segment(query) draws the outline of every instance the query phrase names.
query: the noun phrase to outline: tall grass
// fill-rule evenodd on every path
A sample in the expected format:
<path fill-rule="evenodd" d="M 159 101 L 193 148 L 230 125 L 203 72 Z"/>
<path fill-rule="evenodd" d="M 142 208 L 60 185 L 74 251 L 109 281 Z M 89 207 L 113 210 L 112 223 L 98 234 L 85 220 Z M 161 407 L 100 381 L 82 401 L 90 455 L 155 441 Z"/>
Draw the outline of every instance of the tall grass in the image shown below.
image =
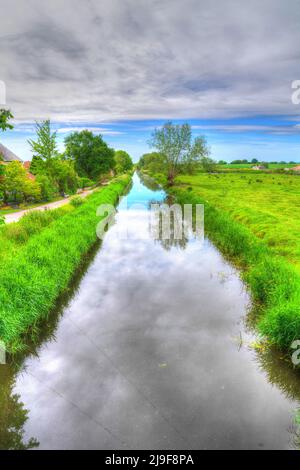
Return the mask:
<path fill-rule="evenodd" d="M 261 314 L 257 321 L 258 332 L 268 337 L 270 341 L 281 348 L 288 349 L 293 341 L 300 338 L 300 277 L 296 268 L 281 256 L 276 254 L 264 241 L 259 239 L 246 227 L 233 219 L 228 212 L 219 210 L 195 193 L 191 187 L 187 190 L 179 187 L 174 187 L 169 191 L 175 196 L 179 203 L 188 203 L 192 204 L 201 203 L 205 204 L 205 229 L 206 233 L 225 255 L 232 259 L 242 270 L 242 275 L 251 290 L 254 301 L 261 307 Z"/>
<path fill-rule="evenodd" d="M 29 238 L 48 226 L 54 221 L 72 211 L 73 209 L 69 204 L 53 210 L 41 211 L 33 211 L 28 213 L 21 218 L 19 222 L 11 223 L 0 227 L 0 268 L 3 263 L 6 263 L 8 258 L 15 256 L 17 252 L 28 242 Z"/>
<path fill-rule="evenodd" d="M 9 351 L 16 352 L 25 346 L 23 336 L 39 322 L 46 317 L 53 307 L 58 297 L 66 288 L 74 272 L 79 265 L 83 256 L 97 240 L 96 226 L 100 219 L 96 215 L 96 209 L 101 204 L 115 204 L 120 194 L 124 191 L 130 180 L 130 176 L 123 176 L 106 187 L 88 197 L 83 205 L 57 218 L 40 231 L 33 230 L 27 241 L 14 257 L 7 260 L 0 268 L 0 337 Z M 29 222 L 25 227 L 29 228 Z"/>

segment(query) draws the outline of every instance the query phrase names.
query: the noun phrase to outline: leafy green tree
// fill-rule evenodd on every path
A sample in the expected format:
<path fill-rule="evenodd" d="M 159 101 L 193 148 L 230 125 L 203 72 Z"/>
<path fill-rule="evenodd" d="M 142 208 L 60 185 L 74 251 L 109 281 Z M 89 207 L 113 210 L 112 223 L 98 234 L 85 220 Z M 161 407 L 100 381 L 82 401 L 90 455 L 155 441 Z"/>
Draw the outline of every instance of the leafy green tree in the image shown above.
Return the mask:
<path fill-rule="evenodd" d="M 87 130 L 84 130 L 80 132 L 74 132 L 65 138 L 65 158 L 74 161 L 77 173 L 82 177 L 87 177 L 94 180 L 98 180 L 101 175 L 106 174 L 115 167 L 114 154 L 114 150 L 109 147 L 103 139 L 101 135 L 95 135 L 91 132 Z"/>
<path fill-rule="evenodd" d="M 117 150 L 119 151 L 116 151 L 114 156 L 115 162 L 115 167 L 116 171 L 118 174 L 125 173 L 133 168 L 133 164 L 132 160 L 130 156 L 127 152 L 122 150 Z"/>
<path fill-rule="evenodd" d="M 153 152 L 149 153 L 143 154 L 138 163 L 138 168 L 142 170 L 146 170 L 150 172 L 151 173 L 163 173 L 165 170 L 165 163 L 164 156 L 161 154 L 157 152 Z"/>
<path fill-rule="evenodd" d="M 31 162 L 30 169 L 30 173 L 34 174 L 32 175 L 45 174 L 46 172 L 46 166 L 44 160 L 39 156 L 34 155 Z"/>
<path fill-rule="evenodd" d="M 35 141 L 31 139 L 28 140 L 34 155 L 47 162 L 53 157 L 57 156 L 57 141 L 56 143 L 57 133 L 55 132 L 51 132 L 51 127 L 50 120 L 45 120 L 40 123 L 36 122 L 36 128 L 37 140 Z"/>
<path fill-rule="evenodd" d="M 205 172 L 211 172 L 216 171 L 216 162 L 212 159 L 209 157 L 203 157 L 200 162 L 202 170 Z"/>
<path fill-rule="evenodd" d="M 0 130 L 4 131 L 8 129 L 13 129 L 13 125 L 9 123 L 9 120 L 14 118 L 10 110 L 0 109 Z"/>
<path fill-rule="evenodd" d="M 188 123 L 181 125 L 175 125 L 170 122 L 166 122 L 161 129 L 155 129 L 149 142 L 149 145 L 157 150 L 164 158 L 164 163 L 165 171 L 169 184 L 172 185 L 176 176 L 185 169 L 190 172 L 194 170 L 199 164 L 202 158 L 209 156 L 209 151 L 204 137 L 197 137 L 192 142 L 192 136 L 191 127 Z"/>
<path fill-rule="evenodd" d="M 41 199 L 44 201 L 51 201 L 54 197 L 57 192 L 57 188 L 56 188 L 51 180 L 48 176 L 42 174 L 38 174 L 36 178 L 36 182 L 39 184 L 41 192 Z"/>
<path fill-rule="evenodd" d="M 9 120 L 13 118 L 13 116 L 10 110 L 0 109 L 0 130 L 4 132 L 5 130 L 9 129 L 13 129 L 13 125 L 9 123 Z M 4 166 L 1 162 L 3 161 L 3 157 L 0 152 L 0 200 L 4 198 L 4 176 L 5 168 Z"/>
<path fill-rule="evenodd" d="M 1 162 L 4 161 L 0 153 L 0 201 L 2 198 L 3 200 L 3 195 L 4 173 L 5 168 L 4 166 Z"/>
<path fill-rule="evenodd" d="M 35 181 L 29 179 L 26 171 L 21 162 L 17 161 L 13 161 L 6 165 L 5 169 L 4 184 L 4 188 L 5 200 L 10 200 L 16 203 L 32 200 L 40 200 L 41 196 L 41 190 L 39 184 Z"/>
<path fill-rule="evenodd" d="M 52 159 L 48 166 L 47 170 L 47 174 L 52 182 L 56 187 L 58 192 L 63 195 L 68 194 L 74 194 L 78 188 L 79 184 L 78 176 L 75 170 L 74 166 L 74 162 L 62 159 L 60 155 L 57 157 Z"/>

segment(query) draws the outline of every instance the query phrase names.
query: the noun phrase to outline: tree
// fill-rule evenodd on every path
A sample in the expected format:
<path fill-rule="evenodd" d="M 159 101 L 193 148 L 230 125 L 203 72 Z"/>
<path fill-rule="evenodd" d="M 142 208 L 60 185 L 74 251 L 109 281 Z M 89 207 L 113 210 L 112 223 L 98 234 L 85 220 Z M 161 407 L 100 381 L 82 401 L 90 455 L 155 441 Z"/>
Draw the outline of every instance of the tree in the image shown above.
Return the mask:
<path fill-rule="evenodd" d="M 36 182 L 39 184 L 41 192 L 41 199 L 44 201 L 51 201 L 57 192 L 57 187 L 55 187 L 53 183 L 49 177 L 45 175 L 41 174 L 38 174 L 36 178 Z"/>
<path fill-rule="evenodd" d="M 166 122 L 161 129 L 155 129 L 149 142 L 150 146 L 156 149 L 159 153 L 163 155 L 165 171 L 169 184 L 172 185 L 176 176 L 183 170 L 191 171 L 200 163 L 202 158 L 209 156 L 209 151 L 204 137 L 196 137 L 192 143 L 192 134 L 190 124 L 177 125 L 173 125 L 172 122 Z"/>
<path fill-rule="evenodd" d="M 115 166 L 114 155 L 114 150 L 109 147 L 103 139 L 101 135 L 95 135 L 91 132 L 87 130 L 84 130 L 80 132 L 74 132 L 65 138 L 65 158 L 74 161 L 76 172 L 82 177 L 87 177 L 94 180 L 98 180 L 100 176 L 109 172 Z"/>
<path fill-rule="evenodd" d="M 51 133 L 51 127 L 50 120 L 45 120 L 40 123 L 36 122 L 36 126 L 37 140 L 35 141 L 29 138 L 28 142 L 30 145 L 34 156 L 38 157 L 44 161 L 48 162 L 52 158 L 57 156 L 57 145 L 56 141 L 57 133 L 55 132 Z"/>
<path fill-rule="evenodd" d="M 119 150 L 115 152 L 114 158 L 116 166 L 115 167 L 116 171 L 118 174 L 123 173 L 125 173 L 133 168 L 133 164 L 132 160 L 130 156 L 127 152 L 122 150 Z"/>
<path fill-rule="evenodd" d="M 157 152 L 153 152 L 149 153 L 143 154 L 138 163 L 138 168 L 141 170 L 145 170 L 150 172 L 151 173 L 163 173 L 165 169 L 165 165 L 164 156 L 161 154 Z"/>
<path fill-rule="evenodd" d="M 254 157 L 251 161 L 252 164 L 257 164 L 258 162 L 259 161 L 255 158 Z"/>
<path fill-rule="evenodd" d="M 40 187 L 38 183 L 29 179 L 26 171 L 21 162 L 17 161 L 14 161 L 5 166 L 4 186 L 5 201 L 9 199 L 16 203 L 31 200 L 40 200 L 41 195 L 41 191 Z"/>
<path fill-rule="evenodd" d="M 4 131 L 3 132 L 8 129 L 13 129 L 13 125 L 9 123 L 9 120 L 13 118 L 13 116 L 10 110 L 0 109 L 0 130 Z"/>
<path fill-rule="evenodd" d="M 39 156 L 35 156 L 37 155 L 33 156 L 30 167 L 30 173 L 34 174 L 32 175 L 36 175 L 40 174 L 41 175 L 46 173 L 46 169 L 44 160 Z"/>
<path fill-rule="evenodd" d="M 201 166 L 203 171 L 208 173 L 212 172 L 216 170 L 216 163 L 213 159 L 204 156 L 201 160 Z"/>
<path fill-rule="evenodd" d="M 63 195 L 70 193 L 73 194 L 75 193 L 79 185 L 78 176 L 75 170 L 73 161 L 63 160 L 60 156 L 56 156 L 58 157 L 52 159 L 48 166 L 47 170 L 47 174 L 56 187 L 58 192 Z"/>

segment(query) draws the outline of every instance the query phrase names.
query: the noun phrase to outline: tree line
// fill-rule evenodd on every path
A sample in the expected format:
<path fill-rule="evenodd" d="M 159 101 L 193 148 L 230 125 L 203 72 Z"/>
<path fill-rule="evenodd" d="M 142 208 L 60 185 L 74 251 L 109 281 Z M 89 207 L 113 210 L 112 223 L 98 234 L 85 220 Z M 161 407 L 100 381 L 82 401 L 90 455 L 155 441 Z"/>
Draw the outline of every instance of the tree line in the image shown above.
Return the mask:
<path fill-rule="evenodd" d="M 73 132 L 64 139 L 65 148 L 64 152 L 59 152 L 57 144 L 57 132 L 51 130 L 50 119 L 40 122 L 36 122 L 36 138 L 28 140 L 33 156 L 30 166 L 29 173 L 22 163 L 16 160 L 5 165 L 0 164 L 0 199 L 4 204 L 11 203 L 15 204 L 32 202 L 49 201 L 58 196 L 63 196 L 76 193 L 80 189 L 95 185 L 112 175 L 124 173 L 132 169 L 133 165 L 130 155 L 122 150 L 116 151 L 107 144 L 100 135 L 94 135 L 91 131 L 85 130 L 78 132 Z M 12 127 L 9 121 L 12 117 L 11 113 L 0 109 L 0 129 L 3 131 Z"/>

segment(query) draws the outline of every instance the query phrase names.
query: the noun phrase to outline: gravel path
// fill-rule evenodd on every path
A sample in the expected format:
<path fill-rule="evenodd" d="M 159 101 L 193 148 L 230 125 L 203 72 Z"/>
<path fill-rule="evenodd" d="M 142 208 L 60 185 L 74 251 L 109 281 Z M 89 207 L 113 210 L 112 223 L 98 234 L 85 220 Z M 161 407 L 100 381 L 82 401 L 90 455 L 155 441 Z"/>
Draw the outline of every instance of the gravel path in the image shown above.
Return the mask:
<path fill-rule="evenodd" d="M 68 204 L 72 196 L 71 197 L 65 198 L 64 199 L 53 202 L 47 203 L 37 207 L 12 213 L 5 216 L 5 223 L 10 223 L 19 221 L 24 215 L 30 212 L 35 211 L 42 211 L 48 209 L 55 209 L 65 205 Z M 83 198 L 87 197 L 90 194 L 95 190 L 86 190 L 79 194 L 78 195 Z"/>

